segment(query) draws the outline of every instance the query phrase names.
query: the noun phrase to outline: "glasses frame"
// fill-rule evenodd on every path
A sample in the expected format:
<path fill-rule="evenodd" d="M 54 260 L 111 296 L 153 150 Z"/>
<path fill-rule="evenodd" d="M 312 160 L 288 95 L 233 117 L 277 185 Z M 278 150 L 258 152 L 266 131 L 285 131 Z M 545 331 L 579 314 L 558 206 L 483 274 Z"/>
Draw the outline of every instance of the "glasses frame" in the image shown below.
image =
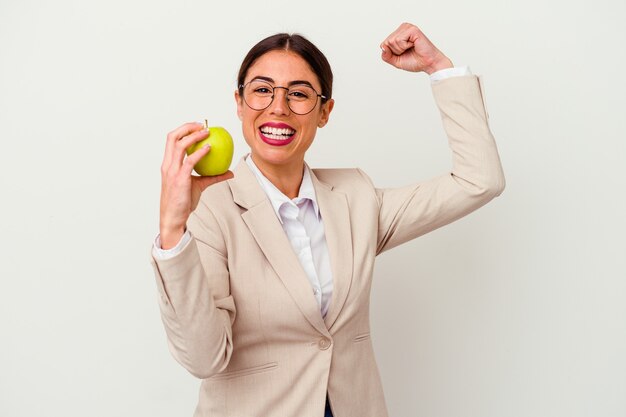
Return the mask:
<path fill-rule="evenodd" d="M 312 89 L 316 94 L 316 101 L 313 107 L 308 112 L 304 113 L 299 113 L 293 110 L 290 105 L 290 100 L 288 95 L 289 87 L 279 86 L 273 86 L 266 81 L 262 80 L 253 79 L 245 84 L 241 84 L 237 87 L 241 90 L 241 95 L 243 100 L 250 109 L 257 111 L 262 111 L 270 107 L 274 100 L 275 96 L 275 89 L 282 89 L 286 90 L 286 95 L 285 97 L 289 108 L 294 114 L 301 115 L 305 115 L 311 113 L 315 109 L 320 98 L 323 100 L 327 99 L 327 97 L 317 92 L 311 85 L 305 84 L 298 84 L 300 85 L 304 85 Z M 263 108 L 257 109 L 253 107 L 246 101 L 245 96 L 245 87 L 255 81 L 261 81 L 266 84 L 270 87 L 272 92 L 271 99 L 267 106 Z"/>

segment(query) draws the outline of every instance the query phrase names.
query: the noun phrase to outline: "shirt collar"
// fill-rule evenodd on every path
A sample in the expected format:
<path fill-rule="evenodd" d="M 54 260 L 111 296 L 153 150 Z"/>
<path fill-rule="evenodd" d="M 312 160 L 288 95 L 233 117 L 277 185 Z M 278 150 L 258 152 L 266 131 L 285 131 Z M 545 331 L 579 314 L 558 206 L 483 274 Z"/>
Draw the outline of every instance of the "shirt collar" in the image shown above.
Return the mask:
<path fill-rule="evenodd" d="M 305 162 L 302 182 L 299 191 L 298 196 L 292 200 L 285 195 L 264 176 L 252 159 L 249 153 L 244 159 L 256 177 L 261 187 L 268 197 L 278 218 L 282 224 L 282 219 L 279 212 L 280 208 L 283 204 L 297 204 L 307 199 L 311 201 L 316 216 L 320 219 L 320 213 L 316 198 L 315 191 L 312 180 L 310 169 Z"/>

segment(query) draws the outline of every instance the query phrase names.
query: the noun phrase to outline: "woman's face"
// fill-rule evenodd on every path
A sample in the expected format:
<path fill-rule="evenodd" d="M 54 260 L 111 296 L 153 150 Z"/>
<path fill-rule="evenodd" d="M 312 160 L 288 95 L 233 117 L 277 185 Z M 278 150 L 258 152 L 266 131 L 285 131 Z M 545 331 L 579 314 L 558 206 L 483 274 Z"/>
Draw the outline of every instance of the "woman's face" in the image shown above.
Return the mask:
<path fill-rule="evenodd" d="M 258 111 L 249 107 L 237 91 L 235 93 L 238 115 L 241 121 L 244 137 L 251 149 L 254 161 L 260 168 L 271 166 L 289 168 L 297 168 L 302 165 L 305 153 L 313 141 L 318 127 L 323 127 L 327 122 L 334 103 L 332 99 L 321 105 L 321 97 L 312 111 L 304 115 L 294 113 L 289 107 L 286 98 L 287 89 L 277 88 L 274 92 L 274 99 L 267 109 Z M 275 49 L 259 57 L 248 70 L 244 84 L 260 79 L 275 87 L 288 87 L 295 81 L 308 82 L 320 94 L 321 86 L 316 75 L 311 69 L 305 60 L 293 52 Z"/>

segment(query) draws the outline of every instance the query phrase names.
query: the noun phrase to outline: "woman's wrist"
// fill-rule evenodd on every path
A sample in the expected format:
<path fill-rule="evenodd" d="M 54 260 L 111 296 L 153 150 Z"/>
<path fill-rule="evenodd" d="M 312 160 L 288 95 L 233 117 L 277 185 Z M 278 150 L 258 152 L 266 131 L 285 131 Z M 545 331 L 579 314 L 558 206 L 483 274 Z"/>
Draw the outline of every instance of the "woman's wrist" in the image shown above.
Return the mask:
<path fill-rule="evenodd" d="M 160 237 L 161 249 L 165 250 L 170 249 L 176 246 L 183 236 L 185 232 L 185 227 L 179 228 L 166 228 L 160 227 Z"/>
<path fill-rule="evenodd" d="M 454 66 L 452 62 L 449 58 L 442 54 L 429 66 L 424 71 L 429 75 L 433 74 L 433 73 L 444 69 L 453 68 Z"/>

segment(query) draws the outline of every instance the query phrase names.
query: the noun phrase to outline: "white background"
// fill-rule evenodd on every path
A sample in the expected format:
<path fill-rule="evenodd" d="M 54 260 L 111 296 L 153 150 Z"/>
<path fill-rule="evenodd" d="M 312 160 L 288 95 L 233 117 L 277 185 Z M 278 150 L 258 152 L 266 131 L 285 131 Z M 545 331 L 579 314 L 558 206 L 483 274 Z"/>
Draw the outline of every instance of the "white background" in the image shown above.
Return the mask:
<path fill-rule="evenodd" d="M 450 156 L 426 75 L 398 71 L 380 61 L 378 44 L 403 21 L 415 22 L 457 65 L 469 64 L 473 72 L 483 75 L 492 130 L 497 139 L 507 179 L 505 194 L 474 214 L 379 257 L 376 271 L 372 311 L 373 338 L 391 416 L 623 417 L 626 413 L 626 110 L 625 106 L 626 6 L 623 0 L 499 2 L 492 0 L 354 2 L 232 1 L 58 1 L 0 0 L 0 335 L 0 416 L 191 416 L 200 384 L 170 357 L 159 316 L 149 251 L 158 227 L 159 169 L 166 133 L 183 122 L 204 119 L 227 128 L 235 136 L 236 162 L 246 151 L 233 99 L 237 69 L 247 50 L 261 38 L 279 31 L 299 31 L 324 50 L 334 68 L 336 105 L 329 125 L 320 131 L 307 159 L 313 167 L 361 166 L 379 186 L 402 185 L 442 173 L 450 167 Z"/>

